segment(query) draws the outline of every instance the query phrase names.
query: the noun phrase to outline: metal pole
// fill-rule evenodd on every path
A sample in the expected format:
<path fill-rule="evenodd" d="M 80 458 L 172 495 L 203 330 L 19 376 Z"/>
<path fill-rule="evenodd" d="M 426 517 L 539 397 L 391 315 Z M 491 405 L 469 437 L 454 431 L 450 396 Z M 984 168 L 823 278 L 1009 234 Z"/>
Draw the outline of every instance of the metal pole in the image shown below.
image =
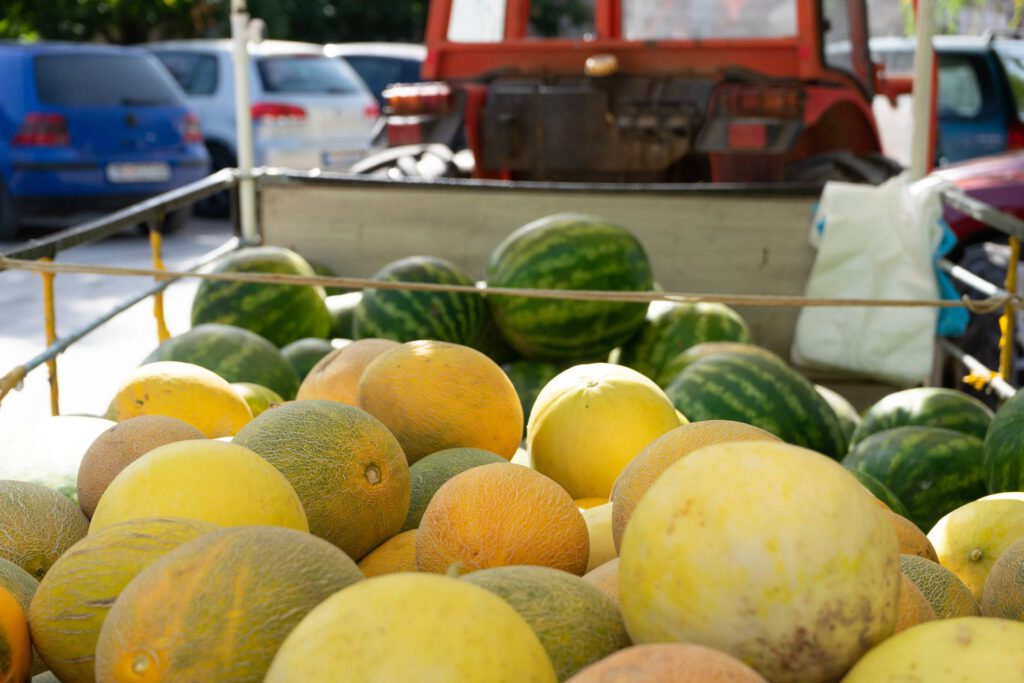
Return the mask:
<path fill-rule="evenodd" d="M 249 21 L 246 0 L 232 0 L 231 29 L 233 42 L 235 87 L 235 113 L 237 132 L 237 151 L 239 178 L 240 231 L 243 243 L 257 243 L 259 238 L 256 228 L 255 182 L 252 176 L 254 160 L 250 89 L 250 64 L 248 50 L 249 37 L 248 33 Z"/>
<path fill-rule="evenodd" d="M 916 25 L 916 46 L 915 53 L 912 116 L 911 180 L 922 179 L 928 172 L 931 166 L 930 151 L 931 144 L 933 70 L 934 56 L 933 47 L 934 23 L 934 0 L 917 0 Z"/>

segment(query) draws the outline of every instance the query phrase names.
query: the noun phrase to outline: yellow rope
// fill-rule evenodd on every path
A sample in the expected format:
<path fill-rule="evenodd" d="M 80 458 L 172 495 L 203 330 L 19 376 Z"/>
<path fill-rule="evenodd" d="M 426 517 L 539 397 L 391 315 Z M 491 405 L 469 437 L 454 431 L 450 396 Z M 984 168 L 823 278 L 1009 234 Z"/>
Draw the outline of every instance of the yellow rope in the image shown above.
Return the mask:
<path fill-rule="evenodd" d="M 164 298 L 162 290 L 153 295 L 153 312 L 156 322 L 158 339 L 161 343 L 167 340 L 171 336 L 166 324 L 164 308 Z M 149 229 L 149 238 L 152 254 L 153 270 L 162 272 L 167 270 L 162 258 L 162 235 L 154 226 Z"/>
<path fill-rule="evenodd" d="M 1005 381 L 1010 381 L 1013 369 L 1015 325 L 1017 301 L 1013 298 L 1006 302 L 1003 315 L 998 319 L 1001 335 L 999 344 L 1000 352 L 999 374 Z M 1020 257 L 1020 240 L 1015 237 L 1010 237 L 1010 254 L 1004 287 L 1006 291 L 1015 295 L 1017 291 L 1017 276 Z"/>
<path fill-rule="evenodd" d="M 53 344 L 57 337 L 56 332 L 56 317 L 54 299 L 54 286 L 55 272 L 40 271 L 43 285 L 44 327 L 47 346 Z M 49 377 L 51 414 L 55 416 L 60 415 L 59 404 L 59 389 L 56 357 L 47 361 Z M 45 257 L 39 261 L 52 262 L 51 258 Z"/>
<path fill-rule="evenodd" d="M 18 366 L 0 378 L 0 402 L 11 391 L 18 388 L 25 377 L 27 373 L 25 366 Z"/>

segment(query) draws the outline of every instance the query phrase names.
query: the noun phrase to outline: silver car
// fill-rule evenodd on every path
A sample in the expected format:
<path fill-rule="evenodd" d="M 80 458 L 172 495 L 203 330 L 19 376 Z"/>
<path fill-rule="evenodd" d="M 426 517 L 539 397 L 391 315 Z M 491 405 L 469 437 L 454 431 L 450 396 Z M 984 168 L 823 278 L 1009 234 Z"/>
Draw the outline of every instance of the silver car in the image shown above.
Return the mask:
<path fill-rule="evenodd" d="M 322 45 L 284 41 L 267 40 L 250 43 L 252 115 L 254 124 L 255 164 L 306 170 L 314 168 L 344 171 L 367 152 L 381 110 L 377 101 L 359 76 L 343 61 L 325 56 Z M 163 63 L 185 91 L 190 105 L 198 114 L 214 170 L 236 164 L 236 136 L 232 43 L 228 40 L 182 40 L 145 45 Z M 205 213 L 227 213 L 227 198 L 221 195 L 213 204 L 204 205 Z"/>

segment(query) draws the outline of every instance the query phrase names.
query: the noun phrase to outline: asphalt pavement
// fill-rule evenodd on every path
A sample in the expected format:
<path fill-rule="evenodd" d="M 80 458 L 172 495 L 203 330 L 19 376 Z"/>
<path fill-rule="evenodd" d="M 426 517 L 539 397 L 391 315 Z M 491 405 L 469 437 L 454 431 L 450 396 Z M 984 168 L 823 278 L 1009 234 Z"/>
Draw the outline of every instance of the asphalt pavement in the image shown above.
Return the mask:
<path fill-rule="evenodd" d="M 138 304 L 79 341 L 57 359 L 61 414 L 102 415 L 123 377 L 159 344 L 151 299 Z M 42 280 L 38 274 L 21 271 L 0 271 L 0 376 L 35 356 L 45 348 Z M 58 274 L 55 279 L 57 335 L 72 333 L 153 283 L 147 278 L 76 274 Z M 60 253 L 56 261 L 67 263 L 151 267 L 151 254 L 147 237 L 133 230 L 94 244 L 80 246 Z M 164 239 L 164 261 L 169 269 L 184 268 L 232 237 L 230 223 L 193 218 L 181 231 Z M 15 425 L 51 414 L 46 365 L 28 374 L 21 390 L 12 392 L 0 402 L 0 437 Z M 190 328 L 190 307 L 198 282 L 192 278 L 172 284 L 165 292 L 165 317 L 172 335 Z M 20 242 L 0 241 L 0 254 Z M 35 231 L 21 237 L 26 238 L 42 236 L 43 232 Z"/>

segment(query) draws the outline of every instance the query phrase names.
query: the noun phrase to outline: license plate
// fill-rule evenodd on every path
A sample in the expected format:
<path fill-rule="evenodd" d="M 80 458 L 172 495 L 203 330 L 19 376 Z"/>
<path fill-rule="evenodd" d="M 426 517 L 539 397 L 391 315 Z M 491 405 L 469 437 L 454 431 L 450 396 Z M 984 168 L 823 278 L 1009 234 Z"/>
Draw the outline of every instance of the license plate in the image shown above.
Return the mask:
<path fill-rule="evenodd" d="M 122 162 L 107 164 L 106 169 L 106 177 L 110 183 L 146 183 L 165 182 L 171 179 L 171 172 L 170 165 L 166 162 Z"/>

